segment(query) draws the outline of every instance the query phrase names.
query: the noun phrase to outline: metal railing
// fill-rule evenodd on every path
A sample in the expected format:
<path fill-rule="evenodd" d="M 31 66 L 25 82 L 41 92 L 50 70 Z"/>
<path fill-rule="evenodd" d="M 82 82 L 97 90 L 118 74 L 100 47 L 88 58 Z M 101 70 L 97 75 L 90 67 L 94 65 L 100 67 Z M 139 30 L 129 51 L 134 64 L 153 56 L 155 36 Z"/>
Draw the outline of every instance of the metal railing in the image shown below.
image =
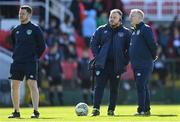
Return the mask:
<path fill-rule="evenodd" d="M 149 20 L 162 21 L 169 21 L 173 20 L 174 16 L 178 15 L 179 17 L 180 15 L 180 0 L 130 0 L 126 1 L 124 0 L 124 7 L 126 12 L 129 13 L 131 9 L 137 8 L 143 10 L 145 14 L 145 17 L 149 19 Z"/>
<path fill-rule="evenodd" d="M 19 6 L 24 4 L 28 4 L 32 6 L 33 7 L 43 7 L 45 10 L 45 19 L 44 17 L 45 23 L 45 28 L 48 28 L 49 26 L 49 13 L 50 13 L 55 16 L 61 21 L 64 21 L 64 15 L 65 13 L 69 15 L 70 15 L 71 19 L 73 16 L 70 10 L 68 9 L 64 6 L 63 6 L 59 0 L 45 0 L 45 2 L 34 1 L 30 0 L 31 1 L 25 2 L 24 0 L 20 0 L 18 1 L 2 1 L 0 2 L 0 6 L 10 5 L 15 6 Z"/>

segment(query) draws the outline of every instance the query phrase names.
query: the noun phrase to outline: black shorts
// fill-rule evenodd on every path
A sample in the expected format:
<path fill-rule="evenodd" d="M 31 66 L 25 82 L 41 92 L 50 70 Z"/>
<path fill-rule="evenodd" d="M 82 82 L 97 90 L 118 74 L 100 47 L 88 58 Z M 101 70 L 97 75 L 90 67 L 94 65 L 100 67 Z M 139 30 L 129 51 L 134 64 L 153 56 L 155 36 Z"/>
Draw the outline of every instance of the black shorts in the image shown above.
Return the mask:
<path fill-rule="evenodd" d="M 50 81 L 49 85 L 52 86 L 61 85 L 62 84 L 62 80 L 60 76 L 58 77 L 54 77 L 53 76 L 52 81 Z"/>
<path fill-rule="evenodd" d="M 86 89 L 90 89 L 91 87 L 91 81 L 89 80 L 82 80 L 81 87 L 81 88 Z"/>
<path fill-rule="evenodd" d="M 9 79 L 16 80 L 20 80 L 21 82 L 24 78 L 25 76 L 26 80 L 30 79 L 33 80 L 37 80 L 38 74 L 38 63 L 34 62 L 32 63 L 26 63 L 22 64 L 12 63 L 10 69 L 10 75 Z"/>

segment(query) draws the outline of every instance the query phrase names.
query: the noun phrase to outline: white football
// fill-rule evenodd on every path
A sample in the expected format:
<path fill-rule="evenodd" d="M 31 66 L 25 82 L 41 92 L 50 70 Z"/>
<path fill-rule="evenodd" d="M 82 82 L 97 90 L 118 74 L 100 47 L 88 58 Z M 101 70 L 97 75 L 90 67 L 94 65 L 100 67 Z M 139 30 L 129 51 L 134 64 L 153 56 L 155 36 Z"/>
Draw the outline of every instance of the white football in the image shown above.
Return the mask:
<path fill-rule="evenodd" d="M 88 110 L 89 108 L 87 104 L 85 103 L 80 102 L 80 103 L 77 104 L 75 108 L 76 115 L 79 116 L 87 116 L 88 114 Z"/>

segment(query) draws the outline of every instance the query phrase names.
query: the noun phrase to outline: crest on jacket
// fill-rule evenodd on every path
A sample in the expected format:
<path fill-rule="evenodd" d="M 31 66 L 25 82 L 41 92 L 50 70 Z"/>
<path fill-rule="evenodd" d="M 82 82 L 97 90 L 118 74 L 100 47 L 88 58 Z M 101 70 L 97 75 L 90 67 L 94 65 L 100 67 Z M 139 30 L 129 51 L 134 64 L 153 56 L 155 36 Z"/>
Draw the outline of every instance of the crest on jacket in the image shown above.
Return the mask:
<path fill-rule="evenodd" d="M 105 30 L 104 33 L 105 35 L 107 32 L 107 30 Z"/>
<path fill-rule="evenodd" d="M 118 32 L 118 36 L 121 37 L 125 36 L 124 35 L 124 33 L 122 32 Z"/>
<path fill-rule="evenodd" d="M 29 29 L 26 31 L 27 35 L 31 35 L 32 34 L 32 30 Z"/>

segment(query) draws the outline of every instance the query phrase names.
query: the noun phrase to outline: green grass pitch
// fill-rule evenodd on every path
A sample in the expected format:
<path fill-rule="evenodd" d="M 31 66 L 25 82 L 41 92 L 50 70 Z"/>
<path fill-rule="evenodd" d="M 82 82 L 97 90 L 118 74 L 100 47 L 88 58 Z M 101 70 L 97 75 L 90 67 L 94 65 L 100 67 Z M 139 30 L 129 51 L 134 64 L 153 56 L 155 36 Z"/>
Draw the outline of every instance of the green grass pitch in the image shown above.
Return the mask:
<path fill-rule="evenodd" d="M 100 111 L 101 115 L 97 117 L 91 117 L 90 114 L 92 110 L 92 109 L 91 105 L 89 108 L 89 112 L 88 116 L 76 116 L 74 108 L 76 108 L 74 106 L 62 107 L 40 107 L 39 111 L 40 111 L 41 114 L 39 119 L 31 119 L 30 116 L 32 112 L 32 108 L 21 108 L 21 118 L 19 119 L 8 119 L 7 116 L 12 112 L 12 108 L 0 108 L 0 122 L 92 122 L 141 122 L 180 122 L 180 105 L 152 105 L 151 108 L 152 115 L 147 117 L 146 116 L 142 117 L 132 115 L 136 112 L 136 106 L 132 105 L 127 105 L 125 106 L 117 106 L 115 113 L 117 115 L 113 117 L 107 116 L 107 106 L 102 106 Z"/>

